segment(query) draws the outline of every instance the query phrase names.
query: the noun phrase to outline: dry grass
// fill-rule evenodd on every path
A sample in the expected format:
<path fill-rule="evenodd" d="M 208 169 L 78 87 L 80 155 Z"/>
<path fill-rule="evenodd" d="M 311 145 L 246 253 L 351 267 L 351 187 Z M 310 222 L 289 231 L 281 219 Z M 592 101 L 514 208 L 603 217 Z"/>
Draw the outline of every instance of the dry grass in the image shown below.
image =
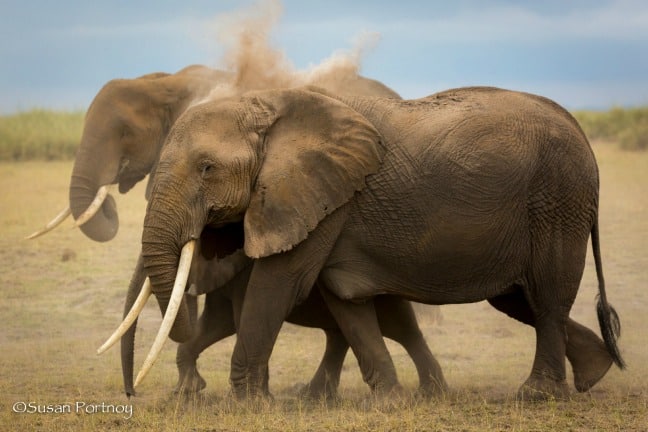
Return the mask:
<path fill-rule="evenodd" d="M 120 320 L 124 294 L 138 252 L 141 224 L 145 206 L 141 184 L 129 195 L 117 197 L 122 224 L 117 238 L 108 244 L 93 243 L 68 225 L 32 242 L 22 240 L 66 205 L 71 162 L 0 163 L 0 230 L 0 315 L 4 320 L 0 334 L 0 430 L 84 431 L 133 429 L 146 431 L 327 430 L 417 431 L 422 430 L 467 431 L 497 430 L 524 431 L 572 430 L 577 431 L 648 431 L 648 381 L 647 314 L 648 238 L 648 154 L 620 152 L 613 146 L 596 145 L 602 180 L 601 211 L 602 248 L 609 298 L 619 312 L 625 330 L 619 343 L 630 368 L 624 372 L 614 369 L 588 394 L 575 394 L 571 402 L 517 403 L 512 396 L 530 371 L 535 343 L 533 331 L 482 304 L 444 306 L 442 324 L 428 318 L 423 307 L 421 323 L 428 342 L 442 364 L 452 392 L 440 401 L 405 397 L 399 400 L 372 401 L 352 356 L 347 359 L 341 382 L 342 402 L 331 404 L 302 402 L 295 396 L 298 384 L 308 382 L 323 352 L 324 338 L 320 331 L 285 325 L 271 359 L 271 386 L 276 402 L 253 407 L 232 402 L 228 397 L 229 358 L 234 343 L 231 338 L 205 351 L 198 364 L 209 385 L 200 396 L 181 400 L 170 393 L 176 380 L 174 343 L 169 342 L 154 369 L 141 386 L 139 396 L 128 402 L 122 394 L 118 347 L 99 357 L 94 352 Z M 12 411 L 13 404 L 21 401 L 53 406 L 71 403 L 133 405 L 132 419 L 116 413 L 17 414 Z M 590 256 L 580 293 L 571 316 L 593 328 L 597 328 L 594 306 L 596 281 Z M 141 362 L 160 321 L 158 307 L 151 301 L 139 322 L 136 361 Z M 407 390 L 414 391 L 417 383 L 414 367 L 401 347 L 389 343 L 402 382 Z"/>

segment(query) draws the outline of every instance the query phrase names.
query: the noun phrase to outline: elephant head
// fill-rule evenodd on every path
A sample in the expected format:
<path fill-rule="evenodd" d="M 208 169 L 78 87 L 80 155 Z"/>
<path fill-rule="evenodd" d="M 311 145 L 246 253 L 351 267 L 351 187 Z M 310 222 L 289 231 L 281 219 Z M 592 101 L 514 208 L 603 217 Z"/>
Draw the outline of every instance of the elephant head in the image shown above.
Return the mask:
<path fill-rule="evenodd" d="M 322 219 L 349 200 L 355 192 L 363 188 L 365 177 L 378 169 L 384 151 L 379 133 L 366 119 L 343 103 L 322 94 L 303 89 L 252 92 L 242 97 L 203 103 L 188 109 L 176 122 L 162 151 L 155 175 L 145 220 L 142 241 L 143 264 L 165 319 L 163 323 L 173 323 L 170 333 L 171 339 L 182 342 L 192 335 L 183 298 L 184 282 L 173 282 L 177 271 L 206 226 L 219 231 L 218 235 L 229 239 L 236 232 L 248 258 L 258 258 L 289 250 L 306 238 Z M 158 335 L 164 341 L 167 333 Z"/>
<path fill-rule="evenodd" d="M 120 79 L 109 81 L 98 93 L 87 111 L 82 135 L 71 177 L 69 192 L 69 209 L 84 233 L 95 241 L 108 241 L 116 235 L 119 223 L 114 199 L 108 193 L 108 185 L 117 184 L 120 192 L 125 193 L 152 171 L 157 159 L 162 145 L 170 128 L 179 115 L 192 103 L 208 94 L 213 87 L 230 79 L 230 74 L 200 66 L 190 66 L 172 75 L 164 73 L 154 73 L 133 79 Z M 43 231 L 32 234 L 30 239 L 47 231 Z M 54 228 L 53 222 L 47 227 Z"/>

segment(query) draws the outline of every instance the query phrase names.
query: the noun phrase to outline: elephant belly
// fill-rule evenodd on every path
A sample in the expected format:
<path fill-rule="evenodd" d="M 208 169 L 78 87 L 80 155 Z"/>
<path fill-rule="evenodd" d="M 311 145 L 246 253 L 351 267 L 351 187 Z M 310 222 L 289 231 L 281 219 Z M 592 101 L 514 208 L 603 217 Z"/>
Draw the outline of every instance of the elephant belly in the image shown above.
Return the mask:
<path fill-rule="evenodd" d="M 490 279 L 468 278 L 464 277 L 453 280 L 446 274 L 431 275 L 424 272 L 413 272 L 406 274 L 391 271 L 383 266 L 364 266 L 369 272 L 363 273 L 358 272 L 357 265 L 338 264 L 325 270 L 322 276 L 327 288 L 340 298 L 356 302 L 360 302 L 378 295 L 387 294 L 401 297 L 416 302 L 439 305 L 446 304 L 455 304 L 476 302 L 515 291 L 515 285 L 524 283 L 520 277 Z"/>
<path fill-rule="evenodd" d="M 407 220 L 408 216 L 403 216 L 395 224 L 385 220 L 369 229 L 364 223 L 344 231 L 332 253 L 322 275 L 327 288 L 343 299 L 358 300 L 381 294 L 398 295 L 414 301 L 433 304 L 465 303 L 481 301 L 510 291 L 514 285 L 524 284 L 525 269 L 529 260 L 530 247 L 526 234 L 526 218 L 522 213 L 512 218 L 510 214 L 506 217 L 487 218 L 445 215 L 437 220 L 416 218 L 417 223 Z"/>

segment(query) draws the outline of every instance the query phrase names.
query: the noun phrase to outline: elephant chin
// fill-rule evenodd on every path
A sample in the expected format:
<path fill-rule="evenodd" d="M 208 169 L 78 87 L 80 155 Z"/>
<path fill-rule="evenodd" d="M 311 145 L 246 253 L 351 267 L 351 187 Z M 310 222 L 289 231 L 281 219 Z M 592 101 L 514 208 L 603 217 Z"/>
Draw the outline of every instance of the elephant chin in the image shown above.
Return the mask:
<path fill-rule="evenodd" d="M 114 198 L 110 195 L 108 195 L 101 207 L 94 216 L 80 227 L 83 233 L 94 241 L 105 242 L 112 240 L 118 232 L 119 224 L 118 214 Z"/>

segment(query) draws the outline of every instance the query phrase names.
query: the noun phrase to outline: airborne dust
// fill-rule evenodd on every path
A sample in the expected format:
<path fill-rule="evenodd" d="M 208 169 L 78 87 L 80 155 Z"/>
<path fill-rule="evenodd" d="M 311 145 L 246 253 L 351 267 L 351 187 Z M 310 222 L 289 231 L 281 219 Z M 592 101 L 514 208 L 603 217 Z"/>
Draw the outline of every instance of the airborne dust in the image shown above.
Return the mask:
<path fill-rule="evenodd" d="M 288 88 L 309 85 L 325 85 L 330 89 L 334 89 L 334 83 L 342 83 L 356 78 L 360 72 L 362 57 L 378 43 L 379 33 L 361 33 L 354 39 L 352 49 L 337 51 L 319 63 L 300 70 L 295 67 L 282 50 L 272 45 L 271 34 L 279 22 L 283 9 L 281 2 L 277 0 L 262 0 L 246 9 L 219 15 L 209 25 L 214 31 L 217 45 L 225 49 L 221 59 L 217 64 L 218 68 L 233 72 L 233 78 L 229 84 L 217 86 L 207 99 L 231 96 L 252 90 L 260 90 L 278 88 Z"/>

